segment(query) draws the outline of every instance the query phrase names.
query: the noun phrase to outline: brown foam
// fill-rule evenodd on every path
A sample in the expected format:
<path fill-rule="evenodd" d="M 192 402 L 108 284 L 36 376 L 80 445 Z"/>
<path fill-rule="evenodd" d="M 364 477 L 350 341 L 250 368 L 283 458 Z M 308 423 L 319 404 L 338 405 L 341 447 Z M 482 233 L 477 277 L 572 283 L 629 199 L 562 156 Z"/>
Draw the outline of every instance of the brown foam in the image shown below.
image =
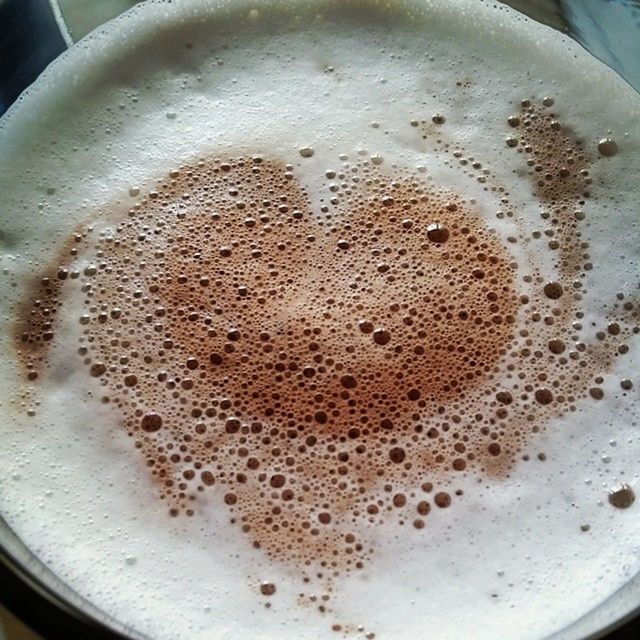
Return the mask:
<path fill-rule="evenodd" d="M 293 168 L 276 159 L 259 157 L 212 158 L 181 167 L 150 190 L 125 216 L 108 216 L 112 228 L 79 233 L 72 251 L 46 270 L 17 323 L 17 348 L 30 381 L 46 372 L 49 345 L 56 340 L 55 313 L 72 289 L 84 302 L 78 363 L 103 387 L 103 401 L 115 405 L 172 515 L 195 513 L 201 492 L 212 491 L 241 531 L 265 553 L 307 571 L 320 567 L 339 572 L 360 567 L 371 551 L 372 530 L 378 525 L 393 520 L 423 536 L 432 510 L 456 507 L 452 483 L 462 475 L 502 478 L 524 454 L 528 441 L 551 419 L 575 410 L 578 401 L 602 398 L 602 378 L 635 330 L 636 306 L 620 297 L 610 311 L 610 328 L 587 337 L 580 335 L 582 286 L 579 276 L 590 268 L 580 227 L 588 197 L 590 156 L 553 115 L 525 101 L 518 116 L 509 119 L 513 151 L 526 155 L 534 193 L 541 203 L 541 250 L 551 253 L 558 280 L 546 281 L 536 265 L 515 265 L 508 244 L 532 240 L 527 230 L 506 242 L 486 225 L 487 214 L 458 194 L 431 185 L 420 176 L 383 167 L 365 159 L 329 173 L 326 196 L 317 213 Z M 487 181 L 502 198 L 502 215 L 517 216 L 504 186 Z M 522 273 L 529 293 L 518 291 Z M 471 158 L 474 171 L 483 166 Z"/>

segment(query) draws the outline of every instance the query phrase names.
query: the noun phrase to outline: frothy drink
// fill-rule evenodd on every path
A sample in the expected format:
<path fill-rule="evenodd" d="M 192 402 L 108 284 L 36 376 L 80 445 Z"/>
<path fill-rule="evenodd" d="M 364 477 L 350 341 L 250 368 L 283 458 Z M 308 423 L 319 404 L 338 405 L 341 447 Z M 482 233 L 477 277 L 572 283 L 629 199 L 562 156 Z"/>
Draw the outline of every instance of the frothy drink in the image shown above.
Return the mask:
<path fill-rule="evenodd" d="M 160 638 L 540 638 L 565 627 L 602 601 L 637 572 L 638 403 L 634 386 L 639 357 L 637 185 L 640 136 L 637 94 L 571 42 L 498 5 L 469 2 L 147 3 L 85 40 L 58 61 L 6 117 L 1 129 L 3 316 L 1 513 L 32 550 L 79 593 L 134 631 Z"/>

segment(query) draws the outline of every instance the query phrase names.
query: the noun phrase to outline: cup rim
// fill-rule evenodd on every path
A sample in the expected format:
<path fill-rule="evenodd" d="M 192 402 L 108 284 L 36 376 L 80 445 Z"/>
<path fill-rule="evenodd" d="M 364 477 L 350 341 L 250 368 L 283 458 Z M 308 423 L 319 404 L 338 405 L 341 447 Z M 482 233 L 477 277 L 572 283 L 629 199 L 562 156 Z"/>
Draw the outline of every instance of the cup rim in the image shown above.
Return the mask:
<path fill-rule="evenodd" d="M 2 605 L 31 629 L 42 636 L 44 640 L 73 637 L 82 640 L 136 640 L 147 638 L 134 630 L 118 630 L 108 624 L 117 625 L 117 621 L 98 609 L 82 596 L 73 591 L 80 603 L 86 603 L 88 608 L 84 609 L 64 596 L 45 580 L 30 569 L 0 542 L 0 586 L 3 592 L 11 596 L 2 598 Z M 580 640 L 616 640 L 620 631 L 637 631 L 640 626 L 640 603 L 624 615 L 584 637 Z M 47 571 L 46 565 L 25 546 L 20 539 L 0 517 L 1 521 L 32 560 Z M 581 619 L 578 620 L 540 640 L 553 640 L 570 630 Z M 63 585 L 68 586 L 53 573 L 50 574 Z M 95 608 L 95 612 L 90 612 L 89 607 Z M 617 590 L 610 597 L 615 597 Z"/>

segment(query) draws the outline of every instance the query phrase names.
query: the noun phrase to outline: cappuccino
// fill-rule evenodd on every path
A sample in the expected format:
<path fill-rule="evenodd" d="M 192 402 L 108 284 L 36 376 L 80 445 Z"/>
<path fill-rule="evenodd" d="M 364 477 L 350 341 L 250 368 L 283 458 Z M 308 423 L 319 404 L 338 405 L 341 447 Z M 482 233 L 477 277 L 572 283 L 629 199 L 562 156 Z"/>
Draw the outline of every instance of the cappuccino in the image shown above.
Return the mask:
<path fill-rule="evenodd" d="M 2 121 L 0 182 L 5 201 L 2 227 L 3 389 L 0 512 L 36 555 L 83 597 L 136 633 L 161 638 L 321 637 L 400 638 L 543 638 L 578 619 L 637 574 L 637 371 L 639 356 L 637 185 L 639 159 L 638 95 L 571 41 L 498 4 L 463 2 L 148 2 L 92 34 L 55 63 Z"/>

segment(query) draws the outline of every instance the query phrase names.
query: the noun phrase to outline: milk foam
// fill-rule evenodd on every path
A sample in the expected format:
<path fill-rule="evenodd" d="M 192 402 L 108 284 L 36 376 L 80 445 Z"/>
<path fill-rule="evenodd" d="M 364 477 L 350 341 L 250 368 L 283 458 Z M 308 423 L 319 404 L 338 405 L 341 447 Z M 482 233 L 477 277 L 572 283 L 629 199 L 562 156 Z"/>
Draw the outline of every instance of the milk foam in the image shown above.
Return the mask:
<path fill-rule="evenodd" d="M 434 149 L 438 137 L 466 150 L 506 183 L 522 224 L 538 228 L 539 208 L 528 180 L 515 176 L 525 163 L 506 146 L 507 122 L 523 98 L 553 95 L 556 111 L 590 150 L 606 135 L 618 141 L 619 154 L 590 167 L 594 196 L 585 206 L 590 259 L 582 324 L 607 325 L 606 309 L 621 291 L 631 300 L 638 283 L 636 188 L 640 134 L 637 94 L 569 41 L 499 6 L 435 2 L 396 5 L 377 14 L 367 2 L 342 9 L 331 3 L 280 3 L 285 14 L 248 4 L 150 3 L 120 18 L 66 53 L 4 118 L 0 132 L 0 185 L 5 201 L 2 230 L 3 370 L 0 512 L 37 555 L 74 588 L 112 616 L 144 634 L 163 638 L 338 637 L 331 625 L 382 638 L 543 637 L 579 618 L 638 572 L 636 504 L 620 512 L 607 505 L 607 491 L 619 482 L 638 483 L 637 385 L 623 393 L 619 380 L 633 377 L 640 359 L 636 342 L 605 376 L 603 401 L 582 403 L 576 411 L 553 423 L 527 447 L 533 461 L 517 465 L 506 480 L 455 477 L 449 488 L 464 492 L 449 510 L 432 510 L 422 531 L 404 531 L 394 523 L 376 530 L 377 551 L 362 572 L 337 581 L 327 615 L 318 614 L 309 589 L 288 565 L 269 561 L 241 537 L 213 494 L 194 518 L 169 519 L 114 410 L 97 401 L 100 391 L 78 367 L 75 353 L 81 300 L 64 305 L 54 367 L 43 392 L 20 407 L 21 376 L 11 343 L 11 327 L 29 275 L 47 262 L 78 223 L 129 208 L 138 189 L 148 189 L 171 169 L 200 156 L 267 153 L 291 163 L 316 205 L 326 194 L 324 172 L 341 168 L 340 155 L 379 154 L 387 166 L 426 171 L 433 181 L 474 198 L 503 239 L 513 231 L 513 220 L 495 218 L 499 203 L 483 184 L 451 169 Z M 424 140 L 409 123 L 443 113 L 446 123 Z M 508 247 L 520 266 L 543 254 L 543 244 Z M 258 592 L 263 580 L 277 584 L 277 593 L 265 600 Z M 300 148 L 314 148 L 313 157 L 302 158 Z"/>

